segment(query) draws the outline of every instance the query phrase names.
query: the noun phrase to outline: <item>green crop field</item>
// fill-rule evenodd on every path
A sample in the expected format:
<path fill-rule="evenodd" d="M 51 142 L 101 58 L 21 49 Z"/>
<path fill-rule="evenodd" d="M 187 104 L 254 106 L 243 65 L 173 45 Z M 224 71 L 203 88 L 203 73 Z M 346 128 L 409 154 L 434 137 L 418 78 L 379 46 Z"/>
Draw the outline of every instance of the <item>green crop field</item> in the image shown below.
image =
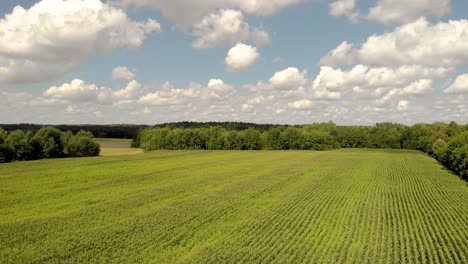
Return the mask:
<path fill-rule="evenodd" d="M 19 162 L 0 165 L 0 263 L 82 262 L 101 263 L 136 263 L 140 262 L 161 263 L 272 263 L 468 263 L 468 187 L 466 183 L 447 171 L 433 159 L 419 152 L 382 150 L 356 150 L 349 149 L 323 152 L 299 151 L 161 151 L 135 155 Z"/>

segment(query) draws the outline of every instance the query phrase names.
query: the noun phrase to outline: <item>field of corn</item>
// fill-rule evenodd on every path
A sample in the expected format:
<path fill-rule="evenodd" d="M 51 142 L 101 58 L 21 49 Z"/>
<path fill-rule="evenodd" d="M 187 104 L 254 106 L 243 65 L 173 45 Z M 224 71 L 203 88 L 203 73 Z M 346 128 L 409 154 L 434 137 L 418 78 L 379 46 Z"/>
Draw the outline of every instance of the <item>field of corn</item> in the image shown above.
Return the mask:
<path fill-rule="evenodd" d="M 0 263 L 77 263 L 136 263 L 140 262 L 163 263 L 376 263 L 468 263 L 468 184 L 447 171 L 432 158 L 416 151 L 360 150 L 346 149 L 326 152 L 295 151 L 162 151 L 133 155 L 20 162 L 0 165 Z"/>

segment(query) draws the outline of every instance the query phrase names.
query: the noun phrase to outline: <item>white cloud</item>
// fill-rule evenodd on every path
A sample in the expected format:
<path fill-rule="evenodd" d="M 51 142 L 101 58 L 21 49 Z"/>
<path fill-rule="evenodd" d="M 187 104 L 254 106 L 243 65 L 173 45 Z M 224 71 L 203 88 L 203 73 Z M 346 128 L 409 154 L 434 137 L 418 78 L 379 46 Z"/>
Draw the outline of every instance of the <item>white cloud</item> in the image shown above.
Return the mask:
<path fill-rule="evenodd" d="M 207 88 L 208 93 L 206 94 L 206 98 L 211 99 L 224 99 L 230 96 L 234 93 L 234 89 L 233 86 L 224 83 L 224 81 L 219 79 L 210 79 L 208 83 Z"/>
<path fill-rule="evenodd" d="M 301 99 L 303 100 L 298 100 L 288 104 L 288 107 L 294 109 L 309 109 L 315 106 L 315 102 L 309 100 Z"/>
<path fill-rule="evenodd" d="M 443 91 L 446 93 L 468 93 L 468 74 L 461 74 L 463 75 L 459 75 L 448 88 Z"/>
<path fill-rule="evenodd" d="M 257 46 L 261 46 L 270 44 L 271 42 L 270 36 L 269 36 L 268 32 L 267 32 L 261 28 L 257 28 L 259 27 L 255 28 L 254 29 L 250 34 L 252 39 Z"/>
<path fill-rule="evenodd" d="M 443 68 L 426 68 L 414 65 L 412 66 L 404 66 L 396 68 L 381 67 L 375 68 L 368 67 L 360 64 L 348 71 L 344 71 L 340 69 L 336 69 L 329 67 L 321 67 L 321 71 L 314 81 L 314 88 L 324 88 L 333 91 L 351 90 L 351 89 L 355 88 L 355 90 L 365 90 L 381 88 L 403 88 L 411 84 L 416 80 L 431 78 L 441 78 L 445 77 L 448 71 Z M 422 81 L 419 85 L 423 84 L 427 85 L 427 81 Z"/>
<path fill-rule="evenodd" d="M 118 66 L 114 68 L 112 72 L 112 77 L 115 81 L 116 80 L 130 81 L 135 79 L 136 75 L 135 73 L 126 67 L 122 66 Z"/>
<path fill-rule="evenodd" d="M 185 100 L 187 96 L 185 95 L 190 91 L 188 90 L 175 88 L 171 83 L 167 82 L 161 87 L 161 89 L 153 93 L 149 93 L 139 98 L 138 101 L 139 104 L 148 105 L 169 105 L 182 104 Z"/>
<path fill-rule="evenodd" d="M 0 78 L 0 82 L 9 83 L 19 83 L 45 81 L 58 78 L 79 65 L 83 61 L 94 55 L 109 53 L 114 47 L 128 47 L 135 48 L 141 46 L 146 36 L 152 32 L 160 32 L 160 23 L 150 19 L 146 22 L 138 22 L 130 20 L 122 10 L 112 7 L 97 0 L 89 0 L 85 1 L 73 0 L 68 1 L 60 0 L 44 0 L 34 4 L 30 9 L 25 9 L 20 6 L 15 7 L 12 12 L 0 20 Z"/>
<path fill-rule="evenodd" d="M 270 41 L 268 33 L 261 29 L 255 28 L 252 32 L 248 23 L 244 19 L 244 17 L 241 11 L 229 9 L 224 9 L 216 13 L 205 16 L 199 24 L 194 25 L 193 34 L 198 38 L 191 44 L 195 48 L 212 48 L 227 45 L 232 45 L 238 42 L 246 41 L 251 39 L 255 41 L 257 45 L 268 44 Z"/>
<path fill-rule="evenodd" d="M 281 89 L 292 89 L 297 88 L 302 85 L 306 82 L 306 78 L 307 72 L 308 71 L 304 70 L 302 72 L 298 69 L 294 67 L 290 67 L 286 69 L 279 72 L 276 72 L 269 80 L 270 84 L 274 87 L 272 88 Z"/>
<path fill-rule="evenodd" d="M 319 64 L 322 66 L 326 66 L 335 67 L 341 65 L 345 65 L 352 64 L 356 56 L 356 52 L 353 48 L 353 44 L 349 44 L 348 42 L 344 41 L 337 47 L 333 50 L 329 52 L 330 53 L 321 58 Z"/>
<path fill-rule="evenodd" d="M 160 11 L 164 17 L 180 25 L 185 26 L 194 24 L 200 21 L 205 16 L 215 12 L 220 9 L 237 9 L 250 14 L 265 16 L 273 15 L 280 10 L 289 6 L 302 2 L 304 0 L 199 0 L 195 1 L 179 0 L 112 0 L 123 5 L 148 6 Z"/>
<path fill-rule="evenodd" d="M 158 90 L 154 92 L 144 94 L 138 99 L 138 103 L 144 105 L 166 106 L 170 105 L 175 106 L 183 106 L 191 102 L 200 102 L 204 106 L 208 106 L 214 103 L 229 101 L 230 97 L 234 96 L 235 90 L 233 86 L 224 83 L 224 81 L 219 79 L 211 79 L 206 86 L 196 83 L 192 83 L 186 88 L 176 88 L 171 83 L 167 82 Z"/>
<path fill-rule="evenodd" d="M 265 102 L 266 98 L 265 97 L 261 95 L 262 96 L 258 96 L 251 98 L 250 98 L 247 100 L 247 104 L 252 105 L 257 105 L 262 103 Z"/>
<path fill-rule="evenodd" d="M 50 99 L 61 100 L 75 102 L 90 102 L 109 103 L 110 101 L 111 89 L 103 87 L 98 87 L 93 84 L 89 84 L 82 80 L 78 79 L 74 79 L 69 83 L 62 84 L 61 86 L 53 86 L 49 88 L 43 93 L 43 97 Z"/>
<path fill-rule="evenodd" d="M 115 100 L 120 101 L 129 100 L 133 100 L 137 99 L 145 93 L 147 91 L 135 80 L 133 80 L 129 82 L 125 88 L 118 90 L 113 92 L 112 96 Z"/>
<path fill-rule="evenodd" d="M 452 20 L 435 24 L 431 24 L 426 19 L 422 18 L 414 22 L 397 27 L 393 31 L 378 35 L 372 35 L 359 47 L 355 47 L 347 42 L 342 43 L 328 54 L 320 60 L 320 65 L 336 67 L 340 65 L 352 64 L 355 58 L 364 66 L 377 68 L 381 67 L 396 68 L 405 66 L 407 68 L 415 66 L 427 68 L 428 70 L 436 68 L 443 68 L 448 71 L 460 66 L 468 66 L 468 20 Z"/>
<path fill-rule="evenodd" d="M 409 102 L 406 100 L 400 100 L 398 103 L 397 107 L 399 111 L 402 111 L 407 109 L 409 105 Z"/>
<path fill-rule="evenodd" d="M 237 43 L 236 45 L 229 50 L 225 59 L 225 63 L 227 66 L 229 71 L 238 71 L 251 65 L 258 59 L 260 55 L 255 47 L 241 43 Z"/>
<path fill-rule="evenodd" d="M 143 110 L 143 114 L 148 115 L 152 114 L 152 112 L 149 108 L 145 107 Z"/>
<path fill-rule="evenodd" d="M 445 67 L 449 68 L 464 65 L 468 65 L 468 20 L 451 20 L 447 22 L 442 22 L 432 25 L 426 19 L 422 18 L 414 22 L 398 27 L 392 32 L 370 36 L 358 51 L 358 56 L 362 63 L 371 66 L 378 66 L 419 65 L 423 65 L 433 67 Z"/>
<path fill-rule="evenodd" d="M 259 81 L 255 84 L 245 85 L 237 89 L 220 79 L 211 79 L 204 85 L 193 82 L 182 88 L 177 88 L 168 82 L 160 87 L 143 86 L 134 80 L 121 89 L 113 90 L 77 79 L 59 86 L 50 87 L 38 97 L 28 93 L 1 92 L 0 119 L 7 122 L 72 123 L 121 123 L 123 119 L 135 123 L 144 123 L 151 124 L 178 121 L 239 121 L 263 123 L 284 123 L 293 124 L 319 122 L 332 120 L 340 124 L 370 124 L 384 121 L 409 123 L 443 121 L 467 122 L 467 106 L 464 94 L 455 95 L 437 90 L 432 91 L 438 96 L 409 96 L 423 93 L 428 87 L 431 91 L 431 79 L 422 76 L 432 74 L 423 70 L 411 69 L 375 69 L 360 65 L 348 71 L 322 66 L 321 73 L 313 80 L 306 79 L 305 71 L 287 69 L 278 72 L 288 77 L 275 79 L 281 75 L 273 74 L 274 81 Z M 274 84 L 285 84 L 279 80 L 293 80 L 287 89 L 275 89 Z M 463 78 L 459 77 L 460 83 L 464 83 Z M 335 84 L 331 81 L 336 77 Z M 403 80 L 395 82 L 398 78 Z"/>
<path fill-rule="evenodd" d="M 448 14 L 450 11 L 450 0 L 413 0 L 409 1 L 405 0 L 379 0 L 376 6 L 371 8 L 368 15 L 368 19 L 386 24 L 397 23 L 406 23 L 411 22 L 423 16 L 430 15 L 438 16 L 439 17 Z"/>
<path fill-rule="evenodd" d="M 338 0 L 334 2 L 329 4 L 330 12 L 331 16 L 347 16 L 350 20 L 351 22 L 356 23 L 358 22 L 360 14 L 356 9 L 356 5 L 355 0 Z"/>
<path fill-rule="evenodd" d="M 416 81 L 408 85 L 401 90 L 401 94 L 415 95 L 419 95 L 424 94 L 431 92 L 433 88 L 432 87 L 433 81 L 429 79 L 422 79 L 417 81 Z"/>
<path fill-rule="evenodd" d="M 244 112 L 248 112 L 250 113 L 254 111 L 254 106 L 252 105 L 246 104 L 242 104 L 241 109 Z"/>

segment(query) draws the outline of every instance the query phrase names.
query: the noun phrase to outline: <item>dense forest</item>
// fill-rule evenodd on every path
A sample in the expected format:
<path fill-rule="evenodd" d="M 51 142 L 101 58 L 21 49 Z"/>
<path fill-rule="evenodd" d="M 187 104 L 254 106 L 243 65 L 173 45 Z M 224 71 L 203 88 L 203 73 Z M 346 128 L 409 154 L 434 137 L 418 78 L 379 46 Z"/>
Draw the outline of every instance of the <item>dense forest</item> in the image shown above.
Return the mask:
<path fill-rule="evenodd" d="M 374 126 L 336 126 L 333 122 L 297 126 L 259 125 L 244 123 L 212 123 L 208 124 L 192 123 L 176 123 L 156 126 L 151 128 L 143 128 L 135 139 L 133 145 L 147 150 L 170 149 L 174 150 L 185 149 L 228 150 L 327 150 L 341 148 L 383 148 L 420 150 L 434 157 L 447 167 L 464 178 L 468 178 L 468 125 L 460 125 L 454 122 L 448 124 L 439 122 L 432 124 L 418 124 L 411 126 L 389 123 L 379 123 Z"/>
<path fill-rule="evenodd" d="M 149 127 L 146 125 L 54 125 L 54 127 L 62 131 L 70 131 L 74 134 L 78 133 L 81 130 L 83 130 L 91 132 L 95 138 L 122 138 L 131 139 L 135 138 L 139 130 L 142 128 Z M 8 133 L 16 130 L 31 131 L 34 133 L 42 128 L 50 125 L 28 124 L 0 124 L 0 127 L 4 129 Z"/>
<path fill-rule="evenodd" d="M 0 128 L 0 163 L 25 160 L 35 160 L 45 158 L 80 157 L 91 156 L 97 156 L 100 152 L 100 146 L 93 139 L 93 134 L 88 131 L 80 130 L 75 134 L 70 131 L 62 131 L 54 127 L 49 126 L 40 128 L 37 132 L 30 131 L 16 130 L 7 133 L 3 128 Z"/>

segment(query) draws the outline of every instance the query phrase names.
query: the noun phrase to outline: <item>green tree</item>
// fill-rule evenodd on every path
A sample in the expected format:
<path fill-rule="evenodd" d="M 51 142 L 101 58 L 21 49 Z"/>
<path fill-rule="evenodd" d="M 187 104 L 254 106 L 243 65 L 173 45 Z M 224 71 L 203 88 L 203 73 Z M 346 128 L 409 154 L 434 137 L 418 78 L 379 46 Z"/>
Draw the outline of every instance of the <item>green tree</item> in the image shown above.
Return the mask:
<path fill-rule="evenodd" d="M 292 127 L 289 127 L 284 130 L 281 133 L 278 139 L 280 147 L 280 149 L 286 150 L 293 149 L 301 149 L 301 147 L 303 139 L 302 134 L 300 129 Z"/>
<path fill-rule="evenodd" d="M 233 131 L 226 131 L 225 138 L 225 145 L 224 149 L 233 150 L 241 150 L 245 149 L 245 137 L 243 133 L 241 132 L 236 131 L 232 130 Z"/>
<path fill-rule="evenodd" d="M 452 121 L 448 124 L 447 129 L 447 133 L 449 137 L 451 137 L 455 136 L 459 134 L 463 131 L 462 127 L 457 124 L 456 122 Z M 468 124 L 467 125 L 468 127 Z M 466 128 L 465 129 L 466 131 Z"/>
<path fill-rule="evenodd" d="M 7 144 L 15 154 L 15 160 L 27 160 L 30 155 L 32 151 L 25 133 L 21 130 L 16 130 L 11 132 L 8 136 L 5 141 L 5 144 Z"/>
<path fill-rule="evenodd" d="M 245 149 L 252 150 L 260 150 L 262 146 L 261 145 L 261 134 L 257 129 L 251 128 L 249 128 L 245 130 L 244 129 L 243 134 L 245 138 Z"/>
<path fill-rule="evenodd" d="M 0 128 L 0 144 L 3 144 L 4 143 L 7 136 L 6 131 L 2 128 Z"/>
<path fill-rule="evenodd" d="M 86 137 L 78 137 L 74 140 L 77 142 L 78 148 L 77 148 L 79 157 L 83 157 L 98 156 L 100 152 L 100 148 L 99 144 L 95 142 L 92 138 Z"/>
<path fill-rule="evenodd" d="M 7 163 L 13 161 L 15 157 L 15 153 L 8 144 L 0 144 L 0 163 Z"/>
<path fill-rule="evenodd" d="M 71 148 L 71 142 L 73 139 L 73 134 L 71 131 L 68 131 L 61 133 L 61 140 L 63 148 L 64 155 L 67 156 L 72 156 L 71 152 L 73 151 Z"/>
<path fill-rule="evenodd" d="M 276 127 L 267 131 L 265 136 L 264 137 L 264 149 L 277 150 L 282 149 L 282 146 L 280 142 L 280 134 L 281 136 L 283 129 L 284 131 L 284 127 Z"/>
<path fill-rule="evenodd" d="M 437 157 L 435 158 L 439 159 L 438 154 L 442 148 L 446 146 L 447 144 L 444 140 L 439 138 L 433 143 L 432 148 L 432 153 Z"/>
<path fill-rule="evenodd" d="M 61 131 L 56 128 L 48 126 L 42 128 L 35 134 L 34 138 L 42 147 L 42 156 L 45 158 L 58 158 L 63 156 L 63 149 Z"/>
<path fill-rule="evenodd" d="M 209 127 L 207 131 L 208 136 L 208 140 L 206 144 L 208 149 L 213 150 L 222 150 L 225 144 L 224 141 L 224 135 L 225 130 L 222 128 L 218 126 L 212 126 L 214 127 Z"/>

